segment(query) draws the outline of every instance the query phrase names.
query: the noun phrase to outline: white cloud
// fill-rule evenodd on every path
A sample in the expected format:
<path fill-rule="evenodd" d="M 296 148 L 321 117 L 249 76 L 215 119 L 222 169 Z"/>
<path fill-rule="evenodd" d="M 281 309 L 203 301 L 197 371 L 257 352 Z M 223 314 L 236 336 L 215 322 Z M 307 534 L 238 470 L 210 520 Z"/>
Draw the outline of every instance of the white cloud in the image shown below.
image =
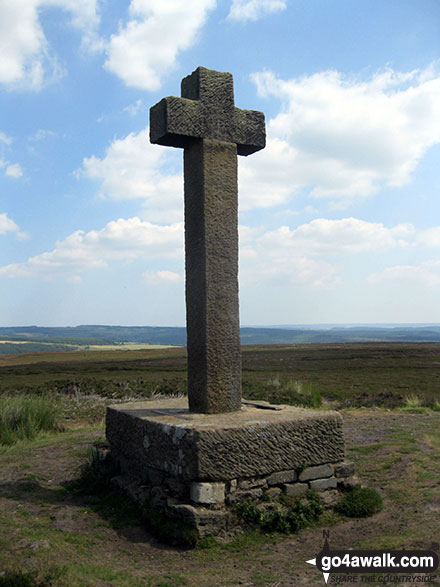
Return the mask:
<path fill-rule="evenodd" d="M 6 234 L 8 232 L 19 232 L 19 228 L 15 222 L 11 219 L 10 219 L 6 213 L 1 213 L 0 216 L 0 235 Z"/>
<path fill-rule="evenodd" d="M 143 103 L 141 99 L 139 99 L 133 104 L 131 104 L 124 108 L 123 111 L 128 113 L 130 116 L 134 116 L 138 114 L 144 107 Z"/>
<path fill-rule="evenodd" d="M 240 281 L 241 285 L 255 284 L 287 287 L 292 286 L 300 286 L 323 287 L 330 286 L 338 281 L 337 270 L 333 265 L 323 260 L 314 258 L 303 250 L 296 249 L 282 238 L 275 236 L 278 231 L 282 234 L 282 227 L 277 231 L 265 232 L 263 228 L 253 228 L 245 226 L 240 226 Z"/>
<path fill-rule="evenodd" d="M 382 282 L 389 282 L 406 283 L 411 282 L 426 287 L 435 287 L 440 286 L 440 260 L 428 260 L 416 265 L 400 265 L 386 268 L 383 272 L 371 275 L 368 279 L 370 283 L 375 284 Z"/>
<path fill-rule="evenodd" d="M 172 157 L 168 150 L 151 144 L 149 140 L 149 132 L 147 128 L 137 133 L 131 133 L 123 139 L 115 139 L 108 148 L 105 155 L 102 159 L 94 156 L 84 159 L 81 175 L 102 180 L 99 195 L 104 198 L 119 200 L 126 199 L 145 199 L 145 215 L 150 220 L 171 222 L 182 219 L 183 195 L 183 180 L 181 171 L 177 174 L 168 174 L 161 172 L 161 166 Z"/>
<path fill-rule="evenodd" d="M 388 228 L 382 224 L 368 222 L 353 218 L 346 218 L 338 220 L 331 220 L 320 218 L 292 229 L 287 226 L 283 226 L 275 230 L 265 232 L 247 227 L 240 227 L 240 274 L 245 282 L 268 282 L 272 284 L 320 287 L 334 286 L 340 279 L 339 275 L 347 255 L 382 252 L 393 248 L 406 246 L 414 233 L 412 225 L 403 224 Z"/>
<path fill-rule="evenodd" d="M 143 274 L 143 278 L 146 283 L 152 285 L 168 284 L 168 285 L 180 283 L 184 281 L 183 276 L 178 273 L 170 271 L 164 270 L 159 271 L 151 272 L 146 272 Z"/>
<path fill-rule="evenodd" d="M 100 0 L 41 0 L 41 4 L 49 6 L 55 6 L 70 12 L 72 17 L 71 24 L 82 31 L 82 42 L 85 47 L 93 51 L 102 49 L 102 42 L 97 35 L 97 31 L 100 21 L 98 5 Z"/>
<path fill-rule="evenodd" d="M 252 20 L 250 21 L 255 21 L 267 14 L 278 12 L 286 9 L 286 0 L 233 0 L 232 3 L 228 18 L 232 20 L 243 21 Z"/>
<path fill-rule="evenodd" d="M 206 20 L 207 12 L 216 7 L 216 0 L 166 0 L 131 0 L 129 9 L 130 19 L 125 27 L 121 27 L 117 34 L 112 35 L 107 49 L 108 57 L 104 67 L 117 75 L 129 86 L 153 91 L 161 87 L 161 77 L 175 65 L 178 52 L 189 48 L 195 41 L 196 35 Z"/>
<path fill-rule="evenodd" d="M 47 7 L 57 7 L 72 13 L 72 25 L 80 29 L 83 34 L 83 44 L 90 47 L 97 43 L 97 39 L 95 31 L 99 21 L 97 13 L 97 0 L 0 0 L 0 82 L 12 88 L 21 88 L 38 90 L 48 78 L 53 77 L 57 78 L 60 74 L 60 69 L 55 58 L 52 54 L 41 24 L 41 18 L 42 10 Z"/>
<path fill-rule="evenodd" d="M 277 286 L 300 286 L 323 287 L 331 286 L 338 282 L 337 268 L 327 262 L 302 255 L 291 255 L 281 249 L 271 255 L 262 247 L 257 245 L 255 259 L 241 257 L 242 261 L 240 267 L 240 282 L 244 284 L 256 283 L 260 284 L 267 283 Z"/>
<path fill-rule="evenodd" d="M 391 228 L 387 228 L 381 223 L 366 222 L 355 218 L 346 218 L 338 220 L 319 218 L 292 230 L 287 226 L 283 226 L 273 231 L 268 232 L 260 238 L 260 243 L 265 247 L 278 249 L 299 251 L 308 255 L 358 253 L 369 251 L 383 251 L 396 247 L 405 247 L 408 243 L 407 239 L 415 232 L 411 224 L 401 224 Z"/>
<path fill-rule="evenodd" d="M 12 143 L 12 138 L 8 136 L 3 132 L 0 131 L 0 169 L 4 169 L 5 176 L 15 179 L 17 179 L 23 176 L 23 172 L 20 164 L 16 163 L 10 163 L 7 159 L 2 158 L 2 154 L 4 154 L 8 150 Z"/>
<path fill-rule="evenodd" d="M 387 227 L 380 223 L 367 222 L 354 218 L 346 218 L 335 220 L 320 218 L 294 228 L 283 226 L 275 230 L 265 231 L 263 227 L 240 226 L 240 279 L 243 284 L 255 283 L 285 286 L 331 287 L 340 282 L 340 277 L 349 256 L 360 254 L 376 255 L 395 249 L 403 248 L 412 243 L 418 244 L 419 236 L 411 224 L 403 224 Z M 89 270 L 105 269 L 113 262 L 130 262 L 138 260 L 183 259 L 183 222 L 160 226 L 135 217 L 110 222 L 101 229 L 87 232 L 79 230 L 57 243 L 53 250 L 34 256 L 23 262 L 0 267 L 0 277 L 33 277 L 53 280 L 60 277 L 74 283 L 80 281 L 83 273 Z M 427 261 L 418 266 L 402 265 L 386 269 L 383 273 L 370 276 L 369 281 L 375 283 L 382 281 L 410 280 L 432 285 L 440 284 L 440 261 Z M 142 276 L 144 282 L 151 285 L 183 283 L 183 275 L 167 269 L 145 271 Z M 17 225 L 4 212 L 0 217 L 0 234 L 15 233 L 18 238 L 24 238 Z"/>
<path fill-rule="evenodd" d="M 16 179 L 17 179 L 23 176 L 23 172 L 20 165 L 17 163 L 13 164 L 11 164 L 7 165 L 6 170 L 5 172 L 6 176 Z"/>
<path fill-rule="evenodd" d="M 12 142 L 12 139 L 5 134 L 5 133 L 0 131 L 0 142 L 2 142 L 9 146 Z"/>
<path fill-rule="evenodd" d="M 111 261 L 133 261 L 137 259 L 159 258 L 180 258 L 183 254 L 183 226 L 181 222 L 167 226 L 162 226 L 142 221 L 136 217 L 126 219 L 120 219 L 108 223 L 103 229 L 86 232 L 79 230 L 70 235 L 64 240 L 56 243 L 54 250 L 30 258 L 25 262 L 7 265 L 0 268 L 0 276 L 11 277 L 42 277 L 48 279 L 54 279 L 61 276 L 71 280 L 77 280 L 80 275 L 87 270 L 106 268 Z"/>
<path fill-rule="evenodd" d="M 285 81 L 278 78 L 270 71 L 257 73 L 252 76 L 261 96 L 277 96 L 283 103 L 281 112 L 269 122 L 267 148 L 263 151 L 240 161 L 241 191 L 245 207 L 261 207 L 283 203 L 300 188 L 309 190 L 311 195 L 346 202 L 373 194 L 383 187 L 401 187 L 410 181 L 412 173 L 428 148 L 440 141 L 440 78 L 430 69 L 402 74 L 391 70 L 375 74 L 368 80 L 350 78 L 335 71 L 328 71 Z"/>
<path fill-rule="evenodd" d="M 56 133 L 50 130 L 43 129 L 39 129 L 36 133 L 29 137 L 29 141 L 36 142 L 42 141 L 45 140 L 50 137 L 56 137 Z"/>
<path fill-rule="evenodd" d="M 287 201 L 291 193 L 300 188 L 300 183 L 293 177 L 292 166 L 296 164 L 296 151 L 286 142 L 274 138 L 267 141 L 266 148 L 246 158 L 242 157 L 238 158 L 239 171 L 238 176 L 240 207 L 243 211 L 255 208 L 265 208 L 280 205 Z"/>
<path fill-rule="evenodd" d="M 433 227 L 422 231 L 419 235 L 416 242 L 419 246 L 430 247 L 436 247 L 440 246 L 440 226 L 436 226 L 438 227 Z"/>

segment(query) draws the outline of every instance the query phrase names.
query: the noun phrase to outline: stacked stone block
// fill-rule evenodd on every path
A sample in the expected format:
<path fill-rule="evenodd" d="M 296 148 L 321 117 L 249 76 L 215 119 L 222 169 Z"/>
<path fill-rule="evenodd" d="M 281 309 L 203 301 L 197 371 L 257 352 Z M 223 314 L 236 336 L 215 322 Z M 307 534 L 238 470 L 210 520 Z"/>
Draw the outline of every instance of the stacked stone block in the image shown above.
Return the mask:
<path fill-rule="evenodd" d="M 354 463 L 346 460 L 335 463 L 329 463 L 304 468 L 279 471 L 266 476 L 218 481 L 193 481 L 186 484 L 173 477 L 164 477 L 160 471 L 151 470 L 149 479 L 157 484 L 141 483 L 130 475 L 123 474 L 113 479 L 114 486 L 126 493 L 134 502 L 160 510 L 170 518 L 178 519 L 196 529 L 200 537 L 218 534 L 230 529 L 232 522 L 231 507 L 235 503 L 249 499 L 257 501 L 264 499 L 276 500 L 283 494 L 289 498 L 298 498 L 310 489 L 322 492 L 324 505 L 335 500 L 327 500 L 325 494 L 332 490 L 343 490 L 357 483 L 354 474 Z"/>
<path fill-rule="evenodd" d="M 231 525 L 233 517 L 230 513 L 234 503 L 245 500 L 276 499 L 283 494 L 287 497 L 300 497 L 308 488 L 329 493 L 353 484 L 353 463 L 345 461 L 341 415 L 335 412 L 307 410 L 290 406 L 277 406 L 276 410 L 245 405 L 240 412 L 218 415 L 196 414 L 189 411 L 184 398 L 122 404 L 108 407 L 106 434 L 111 447 L 110 456 L 120 467 L 121 475 L 113 480 L 115 484 L 141 505 L 160 510 L 168 517 L 178 519 L 195 528 L 200 536 L 221 533 Z"/>

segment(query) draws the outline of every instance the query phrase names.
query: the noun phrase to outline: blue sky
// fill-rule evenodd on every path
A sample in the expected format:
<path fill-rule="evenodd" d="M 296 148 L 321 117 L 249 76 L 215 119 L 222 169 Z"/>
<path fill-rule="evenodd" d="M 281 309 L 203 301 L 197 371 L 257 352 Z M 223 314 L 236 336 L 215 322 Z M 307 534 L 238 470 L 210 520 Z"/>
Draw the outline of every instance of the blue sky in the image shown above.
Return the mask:
<path fill-rule="evenodd" d="M 164 96 L 180 94 L 180 80 L 199 66 L 233 73 L 236 106 L 266 112 L 267 147 L 257 154 L 239 158 L 240 294 L 241 323 L 245 325 L 382 322 L 440 322 L 440 4 L 435 0 L 130 0 L 0 0 L 0 325 L 75 325 L 80 324 L 185 325 L 182 151 L 148 144 L 148 109 Z"/>

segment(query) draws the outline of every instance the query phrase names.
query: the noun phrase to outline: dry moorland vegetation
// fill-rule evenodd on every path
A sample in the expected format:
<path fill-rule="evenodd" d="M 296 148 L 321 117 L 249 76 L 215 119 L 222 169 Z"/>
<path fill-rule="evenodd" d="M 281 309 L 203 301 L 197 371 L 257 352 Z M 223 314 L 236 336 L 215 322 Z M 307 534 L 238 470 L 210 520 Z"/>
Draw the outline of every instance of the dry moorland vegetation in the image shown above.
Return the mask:
<path fill-rule="evenodd" d="M 128 398 L 185 392 L 186 357 L 183 349 L 46 353 L 0 357 L 1 430 L 6 430 L 7 408 L 17 415 L 19 402 L 29 401 L 18 440 L 11 431 L 0 440 L 0 585 L 149 585 L 153 586 L 206 585 L 320 585 L 322 578 L 316 569 L 305 563 L 321 550 L 323 529 L 329 530 L 331 548 L 439 548 L 440 476 L 440 344 L 381 344 L 317 345 L 250 347 L 243 348 L 243 391 L 246 398 L 340 409 L 343 415 L 348 457 L 355 461 L 357 472 L 367 486 L 376 488 L 384 500 L 384 509 L 370 518 L 353 519 L 326 511 L 318 523 L 295 534 L 269 534 L 257 531 L 244 533 L 226 543 L 219 540 L 203 541 L 195 550 L 161 544 L 140 522 L 139 511 L 111 491 L 78 493 L 73 485 L 95 442 L 104 442 L 103 418 L 106 404 Z M 41 415 L 42 427 L 28 415 Z"/>

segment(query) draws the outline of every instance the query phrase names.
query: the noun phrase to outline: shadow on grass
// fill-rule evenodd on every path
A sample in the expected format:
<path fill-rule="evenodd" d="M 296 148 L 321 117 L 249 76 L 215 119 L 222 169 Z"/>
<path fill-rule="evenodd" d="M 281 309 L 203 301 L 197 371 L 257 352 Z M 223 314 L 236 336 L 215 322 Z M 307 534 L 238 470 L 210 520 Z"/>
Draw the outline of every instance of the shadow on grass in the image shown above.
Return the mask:
<path fill-rule="evenodd" d="M 117 535 L 132 543 L 147 543 L 160 550 L 172 550 L 181 551 L 188 550 L 188 547 L 160 543 L 155 536 L 149 532 L 143 520 L 143 513 L 139 507 L 119 493 L 107 488 L 98 494 L 79 494 L 71 491 L 72 481 L 68 480 L 53 488 L 42 485 L 35 476 L 30 475 L 12 482 L 0 483 L 0 497 L 22 505 L 29 504 L 36 506 L 54 506 L 57 512 L 62 512 L 62 508 L 74 508 L 79 511 L 84 510 L 95 513 L 101 521 L 97 524 L 91 520 L 90 532 L 96 531 L 96 525 L 109 528 L 115 531 Z M 63 532 L 75 531 L 75 514 L 72 518 L 74 525 Z"/>

